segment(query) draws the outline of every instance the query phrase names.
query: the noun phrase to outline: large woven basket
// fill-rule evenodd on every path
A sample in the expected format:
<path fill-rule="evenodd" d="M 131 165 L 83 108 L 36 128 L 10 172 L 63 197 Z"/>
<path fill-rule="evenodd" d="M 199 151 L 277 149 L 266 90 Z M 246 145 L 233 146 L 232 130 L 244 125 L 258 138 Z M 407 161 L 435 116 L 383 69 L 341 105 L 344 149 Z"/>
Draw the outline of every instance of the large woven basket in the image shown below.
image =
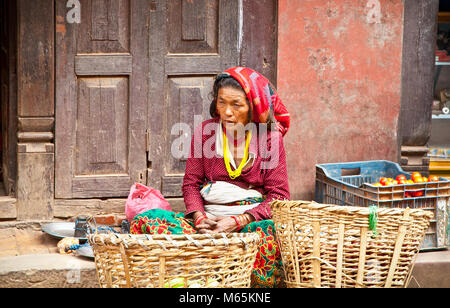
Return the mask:
<path fill-rule="evenodd" d="M 382 208 L 376 209 L 357 207 L 320 204 L 312 202 L 298 201 L 273 201 L 271 205 L 277 238 L 279 242 L 285 274 L 286 287 L 402 287 L 407 286 L 414 261 L 432 216 L 430 212 L 417 209 Z M 369 229 L 369 215 L 372 220 L 376 217 L 376 229 Z"/>
<path fill-rule="evenodd" d="M 259 236 L 254 233 L 240 233 L 220 234 L 168 235 L 148 235 L 102 234 L 90 235 L 88 239 L 94 253 L 98 280 L 101 287 L 148 287 L 152 288 L 171 287 L 190 287 L 239 288 L 250 287 L 250 276 L 256 258 Z"/>

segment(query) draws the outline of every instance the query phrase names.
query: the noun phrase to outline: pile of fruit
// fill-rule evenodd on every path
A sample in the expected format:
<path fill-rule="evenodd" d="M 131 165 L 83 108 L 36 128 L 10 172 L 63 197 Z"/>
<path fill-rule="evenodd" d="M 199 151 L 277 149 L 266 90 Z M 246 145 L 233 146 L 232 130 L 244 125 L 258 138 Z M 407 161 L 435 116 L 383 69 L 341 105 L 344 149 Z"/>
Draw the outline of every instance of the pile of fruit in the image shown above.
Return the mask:
<path fill-rule="evenodd" d="M 418 183 L 435 182 L 439 181 L 439 178 L 436 176 L 431 176 L 430 178 L 424 177 L 418 172 L 414 172 L 411 174 L 411 178 L 409 181 L 404 174 L 401 174 L 397 175 L 395 179 L 386 177 L 381 177 L 378 183 L 372 183 L 372 185 L 377 186 L 390 186 L 395 185 L 414 184 Z"/>
<path fill-rule="evenodd" d="M 404 174 L 397 175 L 395 179 L 386 177 L 381 177 L 378 183 L 372 183 L 372 185 L 377 186 L 389 186 L 398 185 L 413 184 L 417 184 L 431 182 L 438 182 L 439 178 L 436 176 L 431 176 L 430 178 L 424 177 L 418 172 L 413 172 L 411 175 L 411 179 L 408 180 Z M 411 197 L 420 197 L 424 195 L 424 190 L 417 190 L 405 191 L 404 197 L 408 198 Z"/>
<path fill-rule="evenodd" d="M 205 284 L 204 280 L 199 279 L 197 280 L 187 280 L 187 282 L 184 278 L 178 277 L 179 278 L 175 278 L 164 284 L 164 288 L 187 288 L 216 288 L 220 286 L 220 284 L 217 280 L 210 278 L 208 278 L 206 284 Z"/>

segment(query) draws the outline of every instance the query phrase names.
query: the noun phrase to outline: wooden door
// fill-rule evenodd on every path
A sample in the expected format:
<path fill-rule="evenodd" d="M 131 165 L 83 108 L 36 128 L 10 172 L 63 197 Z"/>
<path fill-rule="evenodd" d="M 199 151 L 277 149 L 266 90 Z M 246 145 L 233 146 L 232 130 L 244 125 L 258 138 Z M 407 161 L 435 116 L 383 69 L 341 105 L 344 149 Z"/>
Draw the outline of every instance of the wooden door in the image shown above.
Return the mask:
<path fill-rule="evenodd" d="M 186 130 L 177 130 L 178 123 L 189 126 L 191 135 L 194 128 L 194 116 L 202 116 L 204 121 L 209 118 L 210 93 L 216 74 L 230 67 L 237 66 L 239 61 L 240 27 L 239 13 L 242 8 L 242 0 L 192 0 L 168 1 L 161 0 L 151 2 L 150 27 L 150 77 L 149 128 L 149 161 L 148 184 L 161 190 L 166 197 L 181 197 L 181 188 L 186 162 L 184 157 L 179 158 L 171 152 L 173 144 Z"/>
<path fill-rule="evenodd" d="M 56 52 L 55 161 L 55 198 L 123 197 L 128 195 L 130 187 L 134 182 L 145 182 L 147 165 L 146 158 L 146 128 L 148 97 L 148 28 L 150 7 L 150 1 L 142 0 L 79 0 L 80 20 L 69 16 L 68 0 L 56 0 L 56 27 L 55 48 Z M 78 1 L 70 1 L 72 6 Z"/>

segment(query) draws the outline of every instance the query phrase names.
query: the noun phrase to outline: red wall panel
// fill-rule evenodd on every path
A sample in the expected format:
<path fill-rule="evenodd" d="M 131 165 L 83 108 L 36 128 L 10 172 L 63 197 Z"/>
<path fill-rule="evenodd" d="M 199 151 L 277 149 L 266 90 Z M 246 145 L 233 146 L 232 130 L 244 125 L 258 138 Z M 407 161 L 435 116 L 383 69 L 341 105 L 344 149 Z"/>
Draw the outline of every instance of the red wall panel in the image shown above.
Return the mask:
<path fill-rule="evenodd" d="M 291 128 L 284 140 L 287 153 L 288 169 L 291 194 L 293 199 L 312 199 L 314 193 L 315 165 L 321 163 L 384 159 L 393 161 L 397 161 L 398 149 L 397 131 L 400 106 L 402 39 L 403 25 L 403 1 L 379 0 L 345 0 L 325 1 L 303 0 L 279 0 L 278 39 L 278 56 L 277 89 L 291 115 Z"/>

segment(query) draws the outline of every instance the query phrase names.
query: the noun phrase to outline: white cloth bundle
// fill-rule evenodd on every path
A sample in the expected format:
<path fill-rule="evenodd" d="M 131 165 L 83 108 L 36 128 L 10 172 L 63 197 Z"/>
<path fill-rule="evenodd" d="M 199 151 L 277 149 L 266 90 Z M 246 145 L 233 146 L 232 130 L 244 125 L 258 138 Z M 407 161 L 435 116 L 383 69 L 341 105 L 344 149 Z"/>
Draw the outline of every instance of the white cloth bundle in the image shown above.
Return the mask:
<path fill-rule="evenodd" d="M 209 203 L 204 206 L 207 217 L 226 216 L 230 216 L 243 214 L 246 211 L 258 206 L 261 203 L 255 203 L 247 205 L 235 205 L 237 206 L 224 205 L 238 201 L 242 201 L 248 198 L 261 198 L 262 194 L 255 190 L 251 189 L 244 189 L 236 185 L 222 181 L 219 181 L 207 184 L 200 192 L 204 200 Z"/>

